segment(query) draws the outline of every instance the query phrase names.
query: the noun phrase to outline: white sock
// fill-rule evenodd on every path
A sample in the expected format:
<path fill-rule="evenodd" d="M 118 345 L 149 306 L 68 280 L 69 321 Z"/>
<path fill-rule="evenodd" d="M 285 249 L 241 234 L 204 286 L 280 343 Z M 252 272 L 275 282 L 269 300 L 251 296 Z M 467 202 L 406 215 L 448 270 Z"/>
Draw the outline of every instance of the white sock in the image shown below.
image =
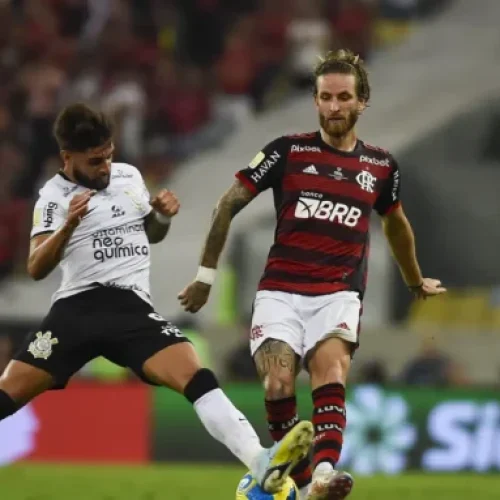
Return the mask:
<path fill-rule="evenodd" d="M 318 464 L 313 472 L 313 481 L 315 475 L 318 476 L 316 475 L 322 476 L 320 475 L 330 474 L 334 469 L 333 465 L 329 462 L 325 461 Z"/>
<path fill-rule="evenodd" d="M 308 495 L 310 485 L 308 484 L 300 489 L 299 492 L 299 500 L 306 500 Z"/>
<path fill-rule="evenodd" d="M 201 421 L 210 435 L 223 444 L 249 469 L 251 469 L 255 458 L 263 449 L 260 443 L 260 440 L 254 429 L 243 414 L 235 407 L 222 390 L 219 388 L 209 392 L 194 402 L 194 408 Z"/>

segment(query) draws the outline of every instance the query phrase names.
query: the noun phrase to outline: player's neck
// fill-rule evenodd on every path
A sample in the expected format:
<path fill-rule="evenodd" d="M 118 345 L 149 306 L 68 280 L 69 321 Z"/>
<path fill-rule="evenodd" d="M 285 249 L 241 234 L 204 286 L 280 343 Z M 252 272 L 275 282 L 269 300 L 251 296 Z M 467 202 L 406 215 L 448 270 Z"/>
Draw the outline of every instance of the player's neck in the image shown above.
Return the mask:
<path fill-rule="evenodd" d="M 74 176 L 71 168 L 67 166 L 63 166 L 60 171 L 64 178 L 76 184 L 77 182 Z"/>
<path fill-rule="evenodd" d="M 322 140 L 327 144 L 338 150 L 347 152 L 351 152 L 355 149 L 357 142 L 357 136 L 354 129 L 351 129 L 346 135 L 339 137 L 329 136 L 321 127 L 320 132 Z"/>

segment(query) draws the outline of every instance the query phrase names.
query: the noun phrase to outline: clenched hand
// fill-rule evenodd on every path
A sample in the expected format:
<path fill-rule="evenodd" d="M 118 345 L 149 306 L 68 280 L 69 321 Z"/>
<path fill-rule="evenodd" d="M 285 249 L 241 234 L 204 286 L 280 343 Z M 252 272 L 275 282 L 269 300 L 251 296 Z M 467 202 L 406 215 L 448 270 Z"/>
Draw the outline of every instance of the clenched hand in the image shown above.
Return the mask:
<path fill-rule="evenodd" d="M 167 189 L 162 189 L 150 202 L 150 204 L 156 212 L 167 217 L 171 217 L 175 216 L 179 212 L 180 204 L 175 194 Z"/>

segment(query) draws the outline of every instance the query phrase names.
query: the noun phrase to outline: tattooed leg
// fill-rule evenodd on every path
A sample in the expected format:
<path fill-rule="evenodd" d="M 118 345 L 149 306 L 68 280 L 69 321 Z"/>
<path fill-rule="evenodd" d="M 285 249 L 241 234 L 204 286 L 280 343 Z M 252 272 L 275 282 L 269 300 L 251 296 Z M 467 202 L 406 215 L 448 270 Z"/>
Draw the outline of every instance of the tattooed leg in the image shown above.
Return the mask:
<path fill-rule="evenodd" d="M 270 339 L 263 343 L 255 354 L 255 361 L 258 373 L 264 385 L 266 398 L 265 402 L 269 431 L 274 441 L 280 441 L 299 421 L 295 391 L 295 379 L 299 368 L 298 357 L 290 346 L 284 342 Z M 305 487 L 311 480 L 311 470 L 309 457 L 306 457 L 297 464 L 291 472 L 291 476 L 299 488 Z"/>
<path fill-rule="evenodd" d="M 282 341 L 270 339 L 263 343 L 261 347 L 256 352 L 254 357 L 258 374 L 265 388 L 266 399 L 273 400 L 289 397 L 295 395 L 295 379 L 298 366 L 298 357 L 291 347 L 286 343 Z"/>

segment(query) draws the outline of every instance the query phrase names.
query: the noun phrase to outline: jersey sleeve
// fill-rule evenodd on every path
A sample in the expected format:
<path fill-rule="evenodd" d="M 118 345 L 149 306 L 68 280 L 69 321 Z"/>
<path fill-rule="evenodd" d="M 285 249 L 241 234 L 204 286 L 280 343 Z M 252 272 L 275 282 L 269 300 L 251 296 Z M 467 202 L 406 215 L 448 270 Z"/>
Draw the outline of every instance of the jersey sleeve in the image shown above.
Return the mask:
<path fill-rule="evenodd" d="M 49 196 L 41 195 L 35 205 L 33 215 L 33 222 L 30 236 L 32 237 L 43 234 L 54 232 L 62 226 L 66 218 L 66 214 L 59 201 L 53 201 Z"/>
<path fill-rule="evenodd" d="M 131 198 L 134 204 L 139 211 L 142 217 L 145 217 L 151 213 L 153 209 L 150 204 L 151 196 L 143 177 L 139 169 L 131 164 L 121 163 L 117 163 L 115 168 L 132 176 L 131 183 L 124 189 L 124 193 Z"/>
<path fill-rule="evenodd" d="M 147 216 L 153 209 L 151 205 L 150 206 L 151 195 L 139 170 L 137 170 L 137 182 L 139 191 L 139 195 L 141 200 L 144 207 L 144 216 Z"/>
<path fill-rule="evenodd" d="M 401 174 L 397 162 L 392 157 L 391 166 L 391 172 L 382 189 L 375 203 L 374 207 L 378 214 L 382 216 L 387 215 L 400 205 Z"/>
<path fill-rule="evenodd" d="M 237 172 L 236 177 L 255 194 L 259 193 L 278 184 L 282 179 L 284 172 L 286 163 L 288 142 L 285 137 L 280 137 L 265 146 L 250 162 L 247 167 Z"/>

